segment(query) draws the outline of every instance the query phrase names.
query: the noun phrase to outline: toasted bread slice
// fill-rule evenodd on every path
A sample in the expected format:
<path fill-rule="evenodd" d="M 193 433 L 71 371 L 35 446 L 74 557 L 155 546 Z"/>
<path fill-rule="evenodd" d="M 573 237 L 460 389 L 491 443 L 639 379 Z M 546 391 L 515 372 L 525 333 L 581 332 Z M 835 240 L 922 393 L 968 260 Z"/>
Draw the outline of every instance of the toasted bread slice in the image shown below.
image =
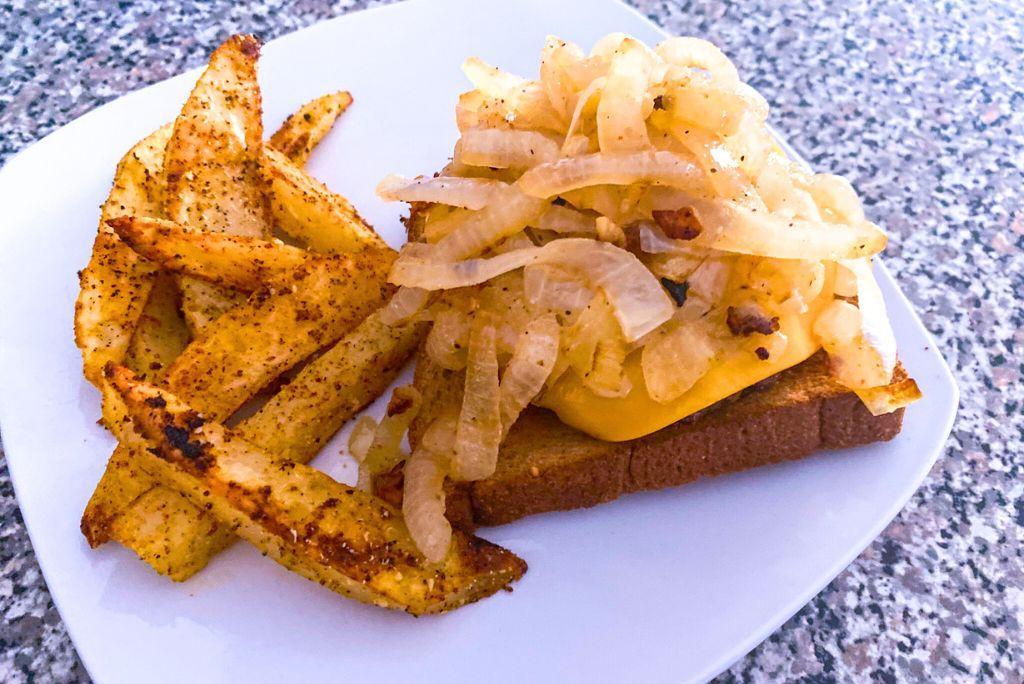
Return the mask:
<path fill-rule="evenodd" d="M 449 492 L 448 515 L 453 523 L 464 528 L 504 524 L 532 514 L 594 506 L 631 492 L 677 486 L 703 478 L 804 457 L 816 452 L 890 440 L 901 430 L 903 410 L 872 417 L 855 394 L 838 384 L 828 373 L 826 356 L 821 352 L 805 362 L 712 407 L 645 437 L 625 442 L 606 442 L 589 436 L 561 422 L 553 412 L 531 406 L 515 424 L 501 450 L 495 474 L 483 481 L 456 484 Z M 420 353 L 414 384 L 424 394 L 423 410 L 410 431 L 410 441 L 416 445 L 426 424 L 447 407 L 457 406 L 463 373 L 440 369 Z M 401 496 L 401 471 L 397 470 L 377 479 L 375 486 L 380 496 L 397 503 Z M 902 367 L 898 367 L 894 382 L 906 377 Z"/>
<path fill-rule="evenodd" d="M 485 480 L 450 486 L 446 513 L 454 525 L 466 528 L 504 524 L 532 514 L 594 506 L 631 492 L 677 486 L 703 478 L 804 457 L 816 452 L 893 439 L 902 427 L 903 409 L 873 417 L 855 394 L 838 383 L 829 373 L 827 357 L 821 351 L 808 360 L 689 417 L 649 435 L 622 443 L 598 440 L 562 423 L 553 412 L 530 406 L 515 423 L 501 449 L 495 473 Z M 414 383 L 423 395 L 423 408 L 410 430 L 410 443 L 415 446 L 432 419 L 447 409 L 459 406 L 464 373 L 445 370 L 432 363 L 422 351 L 418 356 Z M 377 494 L 397 505 L 401 501 L 402 466 L 374 480 Z M 414 205 L 406 224 L 410 241 L 421 239 L 425 205 Z M 897 366 L 893 383 L 907 378 L 903 366 Z"/>

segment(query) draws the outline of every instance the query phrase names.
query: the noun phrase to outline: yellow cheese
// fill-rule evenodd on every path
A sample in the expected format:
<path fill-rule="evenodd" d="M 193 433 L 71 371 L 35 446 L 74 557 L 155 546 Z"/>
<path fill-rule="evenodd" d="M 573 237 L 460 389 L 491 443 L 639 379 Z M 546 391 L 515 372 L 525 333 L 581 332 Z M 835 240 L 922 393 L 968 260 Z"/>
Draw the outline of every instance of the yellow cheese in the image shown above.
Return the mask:
<path fill-rule="evenodd" d="M 822 307 L 834 298 L 830 273 L 822 292 L 809 306 L 806 313 L 780 318 L 780 330 L 789 339 L 784 352 L 777 357 L 762 361 L 748 349 L 735 352 L 722 359 L 687 392 L 672 402 L 662 404 L 650 399 L 644 383 L 639 352 L 635 352 L 626 359 L 625 371 L 632 384 L 630 393 L 620 398 L 599 397 L 582 384 L 578 375 L 568 370 L 536 403 L 554 411 L 563 422 L 597 438 L 609 441 L 623 441 L 643 436 L 659 430 L 777 373 L 800 363 L 812 356 L 820 347 L 811 330 L 814 321 Z"/>

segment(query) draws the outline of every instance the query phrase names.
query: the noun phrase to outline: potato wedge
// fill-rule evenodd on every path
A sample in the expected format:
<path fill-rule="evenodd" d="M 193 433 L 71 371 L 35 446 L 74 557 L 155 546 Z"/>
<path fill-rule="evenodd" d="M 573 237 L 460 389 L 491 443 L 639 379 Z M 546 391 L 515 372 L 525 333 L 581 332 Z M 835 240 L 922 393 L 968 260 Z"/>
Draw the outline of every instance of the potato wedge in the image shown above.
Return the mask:
<path fill-rule="evenodd" d="M 121 159 L 116 171 L 113 186 L 102 208 L 99 228 L 90 261 L 80 274 L 80 290 L 75 307 L 75 340 L 82 352 L 85 376 L 94 384 L 98 384 L 106 361 L 123 359 L 137 321 L 142 312 L 155 276 L 155 268 L 124 244 L 106 223 L 108 219 L 130 214 L 158 216 L 162 214 L 160 182 L 160 174 L 165 147 L 171 134 L 171 127 L 167 124 L 138 143 Z"/>
<path fill-rule="evenodd" d="M 106 375 L 123 398 L 136 429 L 152 443 L 140 461 L 150 473 L 187 496 L 194 504 L 207 508 L 218 521 L 282 565 L 345 596 L 373 605 L 406 611 L 414 615 L 443 612 L 488 596 L 522 577 L 527 564 L 507 550 L 475 537 L 456 532 L 447 554 L 439 564 L 427 564 L 419 554 L 397 510 L 368 493 L 345 486 L 309 466 L 274 458 L 219 424 L 208 421 L 176 397 L 136 378 L 128 369 L 109 364 Z"/>
<path fill-rule="evenodd" d="M 212 55 L 175 122 L 164 160 L 166 179 L 165 211 L 168 218 L 198 230 L 257 236 L 269 233 L 270 224 L 259 171 L 259 162 L 262 146 L 262 119 L 261 96 L 256 77 L 256 64 L 260 49 L 259 41 L 254 36 L 233 36 L 224 42 Z"/>
<path fill-rule="evenodd" d="M 131 217 L 113 219 L 109 224 L 127 245 L 169 272 L 189 274 L 215 284 L 250 292 L 268 284 L 282 284 L 291 281 L 294 272 L 320 257 L 307 251 L 278 241 L 219 233 L 204 233 L 188 230 L 170 221 Z"/>
<path fill-rule="evenodd" d="M 259 170 L 263 136 L 261 96 L 256 76 L 256 64 L 261 46 L 254 36 L 233 36 L 224 42 L 213 54 L 176 120 L 164 160 L 166 183 L 164 210 L 168 218 L 195 230 L 254 236 L 269 236 L 271 225 L 263 180 Z M 240 297 L 230 291 L 220 295 L 216 287 L 197 283 L 188 277 L 180 279 L 183 312 L 194 336 L 201 336 L 210 322 L 238 304 Z"/>
<path fill-rule="evenodd" d="M 269 140 L 269 145 L 282 153 L 300 168 L 305 165 L 312 151 L 329 131 L 337 119 L 352 104 L 352 95 L 346 91 L 339 91 L 321 96 L 305 104 L 287 118 Z"/>
<path fill-rule="evenodd" d="M 118 439 L 119 443 L 109 460 L 103 475 L 92 495 L 81 520 L 80 528 L 90 545 L 94 548 L 114 538 L 112 531 L 116 520 L 140 497 L 157 484 L 155 480 L 137 467 L 137 454 L 132 452 L 145 447 L 145 443 L 131 427 L 127 409 L 121 396 L 102 374 L 99 388 L 102 394 L 104 424 Z"/>
<path fill-rule="evenodd" d="M 176 285 L 169 275 L 158 275 L 131 339 L 124 363 L 129 368 L 144 378 L 152 380 L 168 367 L 187 346 L 191 337 L 180 312 L 179 296 Z"/>
<path fill-rule="evenodd" d="M 237 430 L 242 436 L 263 449 L 288 460 L 304 462 L 312 458 L 345 422 L 381 394 L 400 372 L 419 343 L 424 333 L 423 326 L 404 324 L 393 327 L 382 324 L 379 309 L 326 352 L 311 362 L 257 412 L 238 426 Z"/>
<path fill-rule="evenodd" d="M 235 410 L 257 390 L 318 349 L 331 344 L 382 304 L 391 290 L 384 281 L 395 255 L 392 251 L 376 250 L 321 259 L 294 274 L 292 282 L 278 286 L 279 291 L 268 289 L 254 293 L 246 304 L 229 311 L 186 349 L 168 370 L 166 380 L 168 386 L 205 412 L 218 415 Z"/>
<path fill-rule="evenodd" d="M 271 211 L 281 230 L 315 251 L 330 253 L 349 252 L 367 248 L 380 248 L 385 246 L 383 240 L 359 215 L 351 204 L 342 196 L 332 192 L 288 159 L 285 155 L 270 147 L 265 147 L 262 162 L 263 175 L 269 186 Z"/>
<path fill-rule="evenodd" d="M 123 363 L 142 377 L 152 379 L 159 377 L 189 343 L 190 335 L 178 308 L 178 293 L 176 285 L 170 275 L 158 274 L 142 313 L 139 318 Z M 109 400 L 110 396 L 103 382 L 100 387 L 103 392 L 103 424 L 113 431 L 117 428 L 116 422 L 123 417 L 123 412 L 112 413 Z"/>
<path fill-rule="evenodd" d="M 214 322 L 227 312 L 244 304 L 248 295 L 243 292 L 231 289 L 191 276 L 178 276 L 177 281 L 182 303 L 182 313 L 189 331 L 194 339 L 202 338 Z"/>
<path fill-rule="evenodd" d="M 305 464 L 347 420 L 386 389 L 417 346 L 423 331 L 410 326 L 389 327 L 379 323 L 380 309 L 306 367 L 258 412 L 241 423 L 236 430 L 252 443 L 280 457 Z M 119 448 L 83 516 L 82 530 L 93 547 L 114 540 L 133 550 L 157 571 L 179 582 L 189 578 L 235 538 L 229 531 L 211 524 L 208 514 L 165 488 L 160 494 L 147 491 L 157 484 L 133 465 L 135 456 Z M 127 484 L 121 479 L 133 477 Z"/>
<path fill-rule="evenodd" d="M 301 275 L 291 287 L 280 293 L 257 292 L 246 303 L 210 325 L 207 336 L 190 344 L 163 376 L 167 386 L 217 420 L 223 420 L 277 376 L 319 348 L 331 343 L 382 303 L 390 289 L 383 283 L 394 256 L 390 249 L 324 259 L 321 266 Z M 229 533 L 211 529 L 201 512 L 188 513 L 189 502 L 162 495 L 142 496 L 155 485 L 148 477 L 138 475 L 138 451 L 123 445 L 116 450 L 82 517 L 81 530 L 94 548 L 112 539 L 131 549 L 156 570 L 180 582 L 204 567 L 211 557 L 233 539 Z M 203 546 L 191 542 L 196 535 L 218 535 Z"/>

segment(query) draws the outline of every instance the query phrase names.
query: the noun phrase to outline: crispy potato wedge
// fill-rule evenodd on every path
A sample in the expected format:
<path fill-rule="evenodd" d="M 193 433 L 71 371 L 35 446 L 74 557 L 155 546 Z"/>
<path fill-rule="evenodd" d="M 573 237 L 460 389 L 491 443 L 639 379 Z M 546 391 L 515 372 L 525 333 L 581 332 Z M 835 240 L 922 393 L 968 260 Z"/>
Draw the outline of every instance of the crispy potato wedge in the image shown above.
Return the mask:
<path fill-rule="evenodd" d="M 379 322 L 380 309 L 304 369 L 255 414 L 242 422 L 237 429 L 250 442 L 280 457 L 305 464 L 345 422 L 388 387 L 418 344 L 424 332 L 411 326 L 388 327 Z M 235 538 L 229 531 L 211 524 L 209 514 L 166 489 L 157 494 L 147 491 L 156 484 L 134 465 L 135 456 L 119 448 L 83 516 L 82 530 L 93 547 L 114 540 L 133 550 L 157 571 L 179 582 L 189 578 Z"/>
<path fill-rule="evenodd" d="M 191 276 L 179 276 L 177 280 L 182 304 L 182 313 L 187 326 L 193 338 L 197 339 L 204 336 L 211 325 L 227 312 L 244 304 L 247 299 L 247 294 L 241 291 L 231 289 Z"/>
<path fill-rule="evenodd" d="M 263 175 L 269 185 L 271 211 L 281 230 L 315 251 L 330 253 L 352 252 L 367 248 L 380 248 L 386 246 L 382 239 L 359 215 L 351 204 L 342 196 L 332 192 L 275 149 L 266 146 L 262 160 Z"/>
<path fill-rule="evenodd" d="M 270 235 L 271 223 L 259 162 L 262 148 L 262 103 L 256 73 L 260 44 L 254 36 L 233 36 L 224 42 L 213 54 L 176 120 L 164 159 L 166 182 L 164 209 L 168 218 L 195 230 L 254 236 Z M 194 336 L 201 336 L 210 322 L 240 303 L 240 297 L 232 292 L 219 293 L 217 288 L 184 277 L 179 281 L 185 318 Z"/>
<path fill-rule="evenodd" d="M 305 104 L 287 118 L 269 140 L 269 144 L 300 167 L 305 165 L 312 151 L 330 130 L 339 116 L 350 106 L 353 100 L 351 94 L 345 90 L 321 96 Z"/>
<path fill-rule="evenodd" d="M 262 118 L 261 95 L 256 76 L 256 64 L 260 49 L 259 41 L 254 36 L 233 36 L 224 42 L 213 54 L 176 120 L 164 159 L 166 178 L 165 212 L 168 218 L 198 230 L 257 236 L 269 233 L 270 224 L 259 169 L 262 146 Z"/>
<path fill-rule="evenodd" d="M 389 250 L 376 250 L 321 259 L 294 273 L 292 283 L 278 285 L 278 292 L 268 289 L 255 292 L 245 304 L 226 313 L 175 360 L 166 375 L 167 385 L 206 413 L 218 414 L 233 412 L 257 390 L 318 349 L 331 344 L 382 304 L 391 291 L 385 280 L 395 254 Z"/>
<path fill-rule="evenodd" d="M 207 508 L 218 521 L 282 565 L 345 596 L 373 605 L 402 610 L 418 615 L 443 612 L 488 596 L 520 578 L 527 569 L 525 562 L 508 551 L 479 538 L 455 532 L 448 553 L 439 564 L 427 564 L 420 555 L 397 510 L 368 493 L 345 486 L 309 466 L 274 458 L 216 422 L 211 422 L 167 392 L 136 378 L 128 369 L 109 364 L 106 375 L 123 398 L 136 429 L 153 444 L 140 460 L 145 470 L 187 496 L 194 504 Z"/>
<path fill-rule="evenodd" d="M 294 285 L 275 295 L 267 291 L 256 292 L 246 303 L 210 325 L 206 337 L 192 342 L 168 369 L 163 379 L 171 390 L 195 404 L 216 420 L 223 420 L 277 376 L 319 348 L 331 343 L 381 304 L 391 289 L 383 283 L 394 256 L 390 249 L 323 259 L 320 267 L 298 276 Z M 214 554 L 234 539 L 229 533 L 211 527 L 200 511 L 188 512 L 189 502 L 160 494 L 142 497 L 154 484 L 148 477 L 138 476 L 138 450 L 118 447 L 83 514 L 81 528 L 92 547 L 113 539 L 134 551 L 157 571 L 181 582 L 202 568 Z M 191 541 L 201 535 L 217 535 L 201 545 Z"/>
<path fill-rule="evenodd" d="M 424 333 L 423 326 L 407 324 L 390 327 L 381 322 L 379 309 L 326 352 L 307 365 L 256 413 L 236 428 L 242 436 L 263 449 L 288 460 L 304 462 L 313 457 L 344 423 L 381 394 L 400 372 L 419 343 Z"/>
<path fill-rule="evenodd" d="M 171 134 L 171 125 L 166 125 L 138 143 L 121 159 L 116 171 L 113 186 L 102 208 L 99 228 L 90 261 L 80 274 L 80 291 L 76 302 L 74 326 L 76 343 L 82 351 L 85 376 L 94 384 L 98 384 L 107 360 L 123 360 L 137 321 L 142 312 L 155 276 L 155 267 L 124 244 L 105 222 L 109 219 L 129 214 L 158 216 L 162 214 L 161 203 L 160 175 L 164 151 Z"/>
<path fill-rule="evenodd" d="M 179 293 L 173 279 L 167 275 L 158 275 L 131 339 L 124 363 L 129 368 L 144 378 L 152 380 L 171 364 L 189 343 L 191 337 L 180 311 Z"/>
<path fill-rule="evenodd" d="M 142 313 L 138 321 L 123 363 L 143 378 L 156 379 L 166 369 L 188 344 L 191 338 L 178 307 L 178 293 L 176 285 L 170 275 L 158 274 Z M 117 429 L 116 422 L 123 418 L 123 412 L 112 414 L 109 392 L 103 391 L 103 424 L 113 431 Z M 104 382 L 99 388 L 106 390 Z"/>
<path fill-rule="evenodd" d="M 161 268 L 176 273 L 186 273 L 215 284 L 251 292 L 267 284 L 282 284 L 291 281 L 293 273 L 320 257 L 303 249 L 287 245 L 279 241 L 217 233 L 204 233 L 188 230 L 172 222 L 159 219 L 120 217 L 111 221 L 110 225 L 125 243 L 141 255 L 158 264 Z"/>
<path fill-rule="evenodd" d="M 105 424 L 118 439 L 118 445 L 109 460 L 103 475 L 92 495 L 81 520 L 80 528 L 90 545 L 94 548 L 112 539 L 120 541 L 124 530 L 118 526 L 118 521 L 126 511 L 131 510 L 133 503 L 158 484 L 148 473 L 138 468 L 138 450 L 145 448 L 146 444 L 132 428 L 125 404 L 120 394 L 105 377 L 101 376 L 100 390 L 103 396 L 103 412 Z"/>

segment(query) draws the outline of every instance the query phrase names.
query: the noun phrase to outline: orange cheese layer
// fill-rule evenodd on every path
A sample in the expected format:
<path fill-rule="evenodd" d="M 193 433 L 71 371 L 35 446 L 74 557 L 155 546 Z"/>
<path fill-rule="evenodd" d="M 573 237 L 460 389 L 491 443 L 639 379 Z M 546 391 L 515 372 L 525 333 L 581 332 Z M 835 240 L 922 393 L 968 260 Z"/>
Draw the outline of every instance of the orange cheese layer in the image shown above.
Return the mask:
<path fill-rule="evenodd" d="M 597 438 L 608 441 L 625 441 L 655 432 L 777 373 L 803 362 L 817 352 L 820 346 L 811 331 L 813 323 L 822 307 L 834 298 L 830 276 L 821 295 L 812 302 L 805 313 L 780 319 L 780 331 L 789 339 L 784 352 L 775 358 L 764 361 L 759 359 L 748 349 L 735 352 L 724 357 L 686 393 L 669 403 L 658 403 L 649 397 L 644 383 L 639 352 L 635 352 L 626 359 L 625 372 L 632 384 L 631 393 L 619 398 L 599 397 L 586 387 L 574 372 L 566 372 L 536 403 L 554 411 L 563 422 Z"/>

